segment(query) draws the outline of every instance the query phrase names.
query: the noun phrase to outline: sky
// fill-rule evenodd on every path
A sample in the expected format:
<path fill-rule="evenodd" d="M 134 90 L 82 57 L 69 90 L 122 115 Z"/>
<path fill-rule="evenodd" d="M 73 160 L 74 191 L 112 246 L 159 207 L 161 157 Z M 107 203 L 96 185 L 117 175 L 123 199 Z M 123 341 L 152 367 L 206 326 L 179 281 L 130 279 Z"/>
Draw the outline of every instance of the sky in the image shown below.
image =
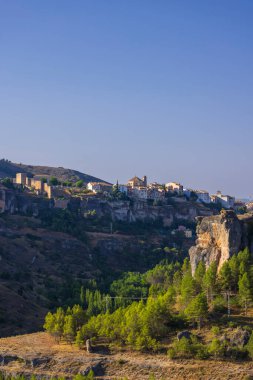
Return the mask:
<path fill-rule="evenodd" d="M 14 162 L 69 167 L 115 183 L 117 178 L 122 184 L 135 175 L 148 175 L 148 181 L 166 182 L 179 181 L 186 187 L 209 190 L 212 194 L 218 190 L 239 197 L 253 197 L 252 153 L 253 131 L 253 0 L 247 0 L 42 0 L 0 0 L 0 158 L 6 158 Z"/>

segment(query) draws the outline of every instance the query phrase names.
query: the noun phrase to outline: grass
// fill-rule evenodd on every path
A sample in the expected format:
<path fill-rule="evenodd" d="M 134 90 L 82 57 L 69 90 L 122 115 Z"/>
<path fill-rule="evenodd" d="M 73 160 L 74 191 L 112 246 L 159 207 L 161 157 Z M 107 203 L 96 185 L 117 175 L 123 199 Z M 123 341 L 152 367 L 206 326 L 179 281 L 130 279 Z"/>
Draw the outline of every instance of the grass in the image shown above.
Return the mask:
<path fill-rule="evenodd" d="M 18 357 L 3 368 L 8 373 L 23 373 L 29 376 L 33 373 L 39 377 L 45 376 L 49 377 L 54 376 L 59 376 L 72 377 L 77 373 L 82 371 L 99 363 L 101 368 L 100 375 L 97 379 L 109 380 L 123 378 L 130 380 L 149 380 L 149 375 L 153 373 L 156 379 L 178 379 L 201 379 L 205 380 L 210 379 L 234 379 L 241 380 L 246 379 L 246 376 L 253 376 L 253 366 L 252 362 L 229 362 L 210 360 L 203 361 L 199 360 L 169 360 L 165 354 L 159 354 L 155 355 L 132 352 L 128 350 L 118 351 L 115 348 L 107 353 L 97 353 L 87 354 L 86 351 L 78 350 L 75 346 L 71 346 L 67 344 L 57 344 L 54 339 L 44 332 L 39 333 L 30 334 L 0 339 L 0 355 L 10 355 Z M 30 359 L 41 358 L 47 359 L 32 368 L 29 364 Z"/>

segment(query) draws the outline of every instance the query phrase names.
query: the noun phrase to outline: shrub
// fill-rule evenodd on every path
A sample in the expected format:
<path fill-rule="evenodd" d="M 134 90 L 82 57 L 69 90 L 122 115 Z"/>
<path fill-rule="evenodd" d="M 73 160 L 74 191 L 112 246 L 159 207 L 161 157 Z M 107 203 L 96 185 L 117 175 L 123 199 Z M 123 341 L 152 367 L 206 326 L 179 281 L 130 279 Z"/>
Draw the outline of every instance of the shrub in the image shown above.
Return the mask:
<path fill-rule="evenodd" d="M 212 334 L 216 337 L 219 336 L 220 332 L 220 330 L 218 326 L 213 326 L 211 329 Z"/>
<path fill-rule="evenodd" d="M 210 344 L 208 349 L 209 353 L 215 357 L 215 359 L 219 357 L 223 357 L 225 353 L 225 345 L 216 338 L 214 338 Z"/>

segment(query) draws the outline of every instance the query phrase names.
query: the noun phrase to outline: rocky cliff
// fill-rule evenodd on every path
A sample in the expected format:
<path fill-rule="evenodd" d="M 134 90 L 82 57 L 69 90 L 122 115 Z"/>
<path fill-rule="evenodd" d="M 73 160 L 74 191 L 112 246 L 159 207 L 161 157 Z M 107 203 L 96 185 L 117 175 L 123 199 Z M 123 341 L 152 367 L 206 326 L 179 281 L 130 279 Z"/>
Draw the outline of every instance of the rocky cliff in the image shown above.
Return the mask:
<path fill-rule="evenodd" d="M 203 260 L 207 268 L 214 260 L 218 265 L 218 270 L 221 268 L 222 264 L 234 254 L 239 252 L 243 248 L 248 247 L 252 252 L 252 236 L 253 214 L 247 214 L 243 216 L 238 216 L 232 211 L 221 210 L 221 214 L 207 217 L 199 217 L 198 220 L 196 245 L 190 248 L 189 252 L 192 269 L 193 274 L 194 273 L 199 262 Z"/>
<path fill-rule="evenodd" d="M 211 209 L 200 203 L 187 201 L 183 198 L 173 198 L 173 203 L 159 206 L 155 206 L 142 200 L 126 201 L 109 201 L 93 197 L 81 201 L 80 207 L 84 213 L 94 210 L 99 217 L 108 216 L 114 221 L 120 221 L 130 223 L 138 221 L 146 222 L 149 221 L 161 221 L 164 226 L 169 227 L 175 222 L 184 221 L 191 222 L 195 222 L 195 218 L 198 216 L 210 216 L 218 211 Z"/>

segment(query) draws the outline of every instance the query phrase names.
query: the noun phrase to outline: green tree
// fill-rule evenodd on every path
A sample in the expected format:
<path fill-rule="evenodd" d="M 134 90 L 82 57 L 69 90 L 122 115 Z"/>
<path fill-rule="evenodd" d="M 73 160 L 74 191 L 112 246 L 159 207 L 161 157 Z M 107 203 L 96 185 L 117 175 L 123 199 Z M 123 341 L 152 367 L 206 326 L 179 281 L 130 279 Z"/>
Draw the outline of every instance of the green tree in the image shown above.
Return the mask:
<path fill-rule="evenodd" d="M 63 335 L 65 339 L 68 343 L 72 343 L 75 337 L 76 332 L 75 327 L 75 323 L 74 319 L 72 315 L 67 315 L 65 318 L 64 322 Z"/>
<path fill-rule="evenodd" d="M 49 184 L 53 186 L 55 186 L 59 185 L 59 181 L 58 180 L 55 176 L 51 176 L 49 180 Z"/>
<path fill-rule="evenodd" d="M 191 266 L 189 258 L 185 258 L 182 266 L 182 273 L 185 274 L 191 272 Z"/>
<path fill-rule="evenodd" d="M 84 181 L 82 180 L 78 180 L 75 184 L 76 187 L 82 188 L 84 185 Z"/>
<path fill-rule="evenodd" d="M 253 359 L 253 334 L 252 332 L 249 340 L 246 346 L 246 348 L 248 352 L 250 358 Z"/>
<path fill-rule="evenodd" d="M 193 352 L 192 347 L 191 340 L 186 338 L 187 337 L 182 337 L 179 341 L 175 341 L 173 347 L 174 350 L 176 355 L 180 356 L 178 357 L 188 358 L 192 356 Z"/>
<path fill-rule="evenodd" d="M 183 276 L 181 284 L 181 300 L 184 307 L 191 301 L 192 297 L 194 297 L 197 293 L 197 285 L 195 280 L 192 276 L 191 272 L 187 270 Z"/>
<path fill-rule="evenodd" d="M 201 290 L 203 285 L 203 280 L 206 272 L 206 268 L 204 262 L 202 261 L 200 261 L 197 266 L 194 276 L 195 279 L 198 286 L 199 290 Z"/>
<path fill-rule="evenodd" d="M 232 279 L 232 275 L 230 267 L 228 261 L 226 261 L 222 266 L 219 273 L 219 283 L 221 287 L 222 290 L 227 291 L 231 289 Z"/>
<path fill-rule="evenodd" d="M 233 255 L 228 262 L 231 272 L 231 288 L 235 290 L 237 290 L 239 277 L 239 267 L 240 263 L 237 255 Z"/>
<path fill-rule="evenodd" d="M 77 332 L 75 340 L 75 344 L 79 347 L 77 348 L 82 348 L 86 345 L 85 344 L 87 338 L 85 332 L 86 331 L 82 328 L 78 331 Z"/>
<path fill-rule="evenodd" d="M 247 272 L 245 272 L 240 279 L 238 283 L 239 293 L 240 304 L 244 305 L 245 310 L 245 314 L 247 317 L 247 312 L 248 304 L 252 299 L 252 295 L 250 281 L 249 276 Z"/>
<path fill-rule="evenodd" d="M 215 291 L 216 285 L 217 266 L 218 265 L 214 262 L 213 262 L 206 271 L 204 276 L 203 279 L 203 287 L 206 293 L 208 302 L 213 301 L 213 295 Z"/>
<path fill-rule="evenodd" d="M 81 286 L 80 293 L 80 300 L 82 307 L 85 303 L 85 295 L 84 286 Z"/>
<path fill-rule="evenodd" d="M 215 357 L 216 360 L 218 358 L 216 357 L 222 356 L 224 355 L 224 351 L 225 349 L 224 345 L 218 340 L 220 339 L 214 338 L 209 346 L 209 353 Z"/>
<path fill-rule="evenodd" d="M 208 308 L 207 301 L 205 296 L 202 292 L 201 294 L 199 294 L 194 298 L 191 301 L 187 307 L 184 312 L 186 316 L 187 319 L 194 322 L 197 322 L 199 330 L 201 328 L 201 324 L 203 320 L 207 317 L 208 313 Z"/>

